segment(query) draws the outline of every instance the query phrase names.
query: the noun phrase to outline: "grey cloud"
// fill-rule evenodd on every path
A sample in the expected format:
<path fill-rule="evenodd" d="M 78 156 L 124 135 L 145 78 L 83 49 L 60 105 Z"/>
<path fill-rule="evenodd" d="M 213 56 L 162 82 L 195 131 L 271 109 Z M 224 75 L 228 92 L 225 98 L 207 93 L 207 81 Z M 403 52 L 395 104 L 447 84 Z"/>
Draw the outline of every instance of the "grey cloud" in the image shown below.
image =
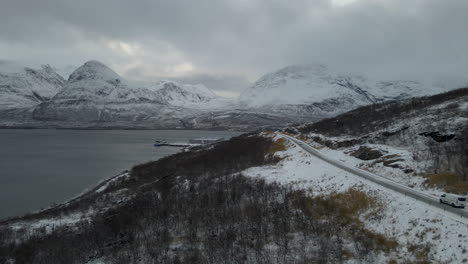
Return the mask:
<path fill-rule="evenodd" d="M 189 63 L 195 67 L 194 72 L 180 73 L 190 76 L 202 74 L 215 75 L 245 75 L 252 82 L 262 74 L 290 64 L 307 63 L 322 63 L 341 71 L 362 73 L 382 78 L 408 78 L 439 79 L 460 83 L 468 79 L 465 75 L 468 64 L 468 34 L 466 34 L 468 1 L 462 0 L 441 1 L 437 0 L 358 0 L 343 6 L 332 5 L 333 0 L 299 1 L 221 0 L 186 0 L 164 1 L 143 0 L 135 1 L 117 0 L 83 1 L 57 0 L 27 1 L 23 0 L 7 1 L 3 0 L 0 10 L 0 54 L 3 59 L 48 63 L 58 65 L 78 65 L 89 59 L 98 59 L 131 76 L 160 76 L 170 66 Z M 112 50 L 107 44 L 111 41 L 129 43 L 138 48 L 135 54 L 127 54 L 118 50 Z M 145 69 L 145 74 L 138 74 L 137 69 Z M 236 89 L 227 87 L 231 92 Z"/>

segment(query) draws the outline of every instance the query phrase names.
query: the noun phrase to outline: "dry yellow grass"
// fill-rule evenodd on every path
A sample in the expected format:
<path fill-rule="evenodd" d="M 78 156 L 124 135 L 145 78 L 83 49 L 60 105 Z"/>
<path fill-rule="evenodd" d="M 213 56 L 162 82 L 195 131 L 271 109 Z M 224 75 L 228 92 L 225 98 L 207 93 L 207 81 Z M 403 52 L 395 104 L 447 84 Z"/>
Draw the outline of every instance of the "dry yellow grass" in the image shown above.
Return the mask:
<path fill-rule="evenodd" d="M 454 184 L 446 186 L 445 189 L 448 192 L 458 194 L 467 195 L 468 193 L 468 183 L 457 183 L 459 184 Z"/>
<path fill-rule="evenodd" d="M 398 243 L 395 239 L 386 237 L 387 236 L 366 229 L 364 224 L 360 219 L 361 216 L 367 217 L 375 214 L 380 216 L 384 205 L 374 197 L 369 195 L 365 192 L 353 188 L 345 192 L 332 194 L 325 196 L 310 197 L 306 195 L 304 191 L 300 190 L 291 193 L 291 200 L 294 207 L 300 209 L 304 214 L 312 219 L 322 219 L 326 221 L 331 220 L 336 222 L 335 224 L 348 230 L 351 236 L 358 237 L 367 243 L 369 247 L 388 253 L 394 251 L 398 247 Z"/>
<path fill-rule="evenodd" d="M 409 244 L 408 246 L 407 244 L 408 251 L 412 253 L 416 258 L 417 262 L 416 263 L 426 264 L 427 263 L 432 263 L 430 260 L 429 253 L 430 255 L 431 248 L 430 244 Z"/>
<path fill-rule="evenodd" d="M 437 187 L 442 188 L 446 191 L 452 193 L 460 194 L 464 194 L 464 195 L 468 194 L 468 182 L 463 182 L 462 178 L 458 175 L 451 173 L 436 173 L 434 174 L 428 174 L 424 175 L 426 178 L 425 184 L 431 187 Z"/>
<path fill-rule="evenodd" d="M 281 138 L 273 142 L 268 151 L 268 153 L 273 154 L 279 151 L 285 151 L 286 149 L 286 144 L 285 146 L 286 140 L 287 139 Z"/>
<path fill-rule="evenodd" d="M 296 138 L 303 141 L 307 141 L 309 139 L 307 137 L 301 134 L 297 135 L 295 135 Z"/>

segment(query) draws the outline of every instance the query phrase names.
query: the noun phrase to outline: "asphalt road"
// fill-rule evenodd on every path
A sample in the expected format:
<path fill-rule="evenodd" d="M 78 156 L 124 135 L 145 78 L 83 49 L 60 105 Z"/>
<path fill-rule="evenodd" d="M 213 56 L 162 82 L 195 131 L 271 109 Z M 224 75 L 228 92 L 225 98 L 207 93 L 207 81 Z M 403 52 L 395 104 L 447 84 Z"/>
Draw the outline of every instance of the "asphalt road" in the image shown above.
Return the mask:
<path fill-rule="evenodd" d="M 348 172 L 355 175 L 366 179 L 382 186 L 430 205 L 452 213 L 463 218 L 468 219 L 468 211 L 460 208 L 454 208 L 450 206 L 445 204 L 441 204 L 438 197 L 426 194 L 422 192 L 413 189 L 373 173 L 353 167 L 347 165 L 340 161 L 334 160 L 330 158 L 325 156 L 309 145 L 303 141 L 293 137 L 280 133 L 277 134 L 284 137 L 295 143 L 309 153 L 317 157 L 330 164 Z"/>

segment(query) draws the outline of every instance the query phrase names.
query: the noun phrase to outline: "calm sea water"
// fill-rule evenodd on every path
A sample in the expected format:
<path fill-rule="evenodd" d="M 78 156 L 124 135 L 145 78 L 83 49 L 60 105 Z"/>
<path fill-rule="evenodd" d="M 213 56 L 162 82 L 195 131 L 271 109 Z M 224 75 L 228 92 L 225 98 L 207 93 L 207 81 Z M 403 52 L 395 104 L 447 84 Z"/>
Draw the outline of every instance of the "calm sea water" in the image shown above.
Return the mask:
<path fill-rule="evenodd" d="M 0 130 L 0 218 L 22 214 L 32 210 L 37 210 L 55 203 L 60 203 L 80 193 L 100 180 L 117 174 L 137 164 L 157 159 L 178 152 L 179 148 L 153 146 L 154 139 L 162 139 L 172 142 L 185 142 L 192 138 L 214 136 L 221 136 L 227 138 L 241 134 L 237 132 L 219 131 L 167 130 L 22 130 Z"/>

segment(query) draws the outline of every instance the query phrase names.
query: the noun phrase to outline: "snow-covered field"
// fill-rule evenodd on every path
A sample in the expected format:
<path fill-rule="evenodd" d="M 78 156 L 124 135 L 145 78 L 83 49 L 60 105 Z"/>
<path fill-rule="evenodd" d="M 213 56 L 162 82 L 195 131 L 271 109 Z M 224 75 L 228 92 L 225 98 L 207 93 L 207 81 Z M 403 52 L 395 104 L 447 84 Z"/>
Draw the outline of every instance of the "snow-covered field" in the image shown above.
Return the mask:
<path fill-rule="evenodd" d="M 338 160 L 351 167 L 354 167 L 369 171 L 383 177 L 398 183 L 409 187 L 420 192 L 437 197 L 444 193 L 444 190 L 433 186 L 429 186 L 425 183 L 427 179 L 423 175 L 429 172 L 432 166 L 430 159 L 415 159 L 414 146 L 399 147 L 380 144 L 374 144 L 368 143 L 355 145 L 350 147 L 342 147 L 337 149 L 333 149 L 320 144 L 311 140 L 305 140 L 308 144 L 319 150 L 321 154 L 336 160 Z M 382 152 L 383 156 L 379 158 L 368 160 L 363 160 L 353 156 L 351 154 L 357 151 L 360 147 L 365 147 Z M 346 137 L 324 137 L 318 134 L 311 133 L 309 137 L 319 136 L 323 139 L 337 142 L 354 139 Z M 388 161 L 391 160 L 396 160 L 390 163 L 391 166 L 385 166 L 383 161 Z M 423 142 L 413 143 L 419 146 L 424 146 Z M 422 141 L 421 137 L 415 140 Z"/>
<path fill-rule="evenodd" d="M 400 246 L 399 250 L 401 255 L 411 257 L 412 253 L 408 250 L 413 244 L 421 247 L 430 246 L 430 258 L 435 263 L 463 263 L 468 261 L 468 219 L 458 218 L 452 214 L 405 196 L 356 176 L 333 166 L 311 155 L 293 143 L 288 143 L 286 151 L 276 153 L 285 158 L 276 165 L 250 168 L 242 173 L 248 176 L 264 178 L 271 182 L 277 182 L 292 186 L 299 189 L 310 189 L 311 195 L 330 194 L 336 192 L 342 192 L 352 188 L 357 188 L 379 198 L 384 205 L 382 218 L 378 220 L 370 220 L 362 219 L 370 230 L 382 233 L 389 237 L 395 237 L 399 242 Z M 357 161 L 353 161 L 347 154 L 320 149 L 326 154 L 350 164 L 357 165 Z M 391 176 L 389 171 L 387 176 Z"/>
<path fill-rule="evenodd" d="M 364 160 L 348 155 L 357 150 L 360 146 L 354 146 L 349 148 L 333 150 L 327 147 L 320 148 L 321 153 L 329 157 L 339 160 L 349 166 L 364 169 L 414 189 L 435 196 L 440 196 L 443 192 L 443 190 L 431 188 L 424 184 L 426 179 L 419 175 L 427 170 L 424 170 L 429 166 L 428 161 L 420 162 L 414 160 L 411 152 L 402 148 L 398 148 L 380 144 L 364 144 L 364 146 L 381 151 L 386 152 L 384 156 L 393 156 L 400 161 L 392 163 L 392 165 L 399 165 L 401 168 L 396 168 L 384 166 L 382 162 L 376 162 L 376 160 Z M 405 174 L 402 168 L 411 169 L 413 171 Z"/>

